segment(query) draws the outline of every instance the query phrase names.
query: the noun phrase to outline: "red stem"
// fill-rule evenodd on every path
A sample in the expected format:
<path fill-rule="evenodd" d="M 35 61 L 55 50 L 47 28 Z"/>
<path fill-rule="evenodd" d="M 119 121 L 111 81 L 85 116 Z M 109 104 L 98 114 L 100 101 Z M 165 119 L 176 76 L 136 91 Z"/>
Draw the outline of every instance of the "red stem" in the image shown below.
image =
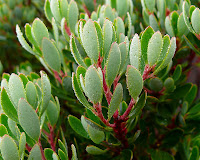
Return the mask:
<path fill-rule="evenodd" d="M 30 152 L 32 148 L 26 143 L 26 148 L 28 152 Z"/>
<path fill-rule="evenodd" d="M 54 73 L 54 77 L 58 80 L 61 85 L 62 83 L 62 81 L 57 71 L 53 71 Z"/>
<path fill-rule="evenodd" d="M 46 160 L 44 153 L 43 146 L 42 148 L 40 137 L 38 143 L 39 144 L 42 156 L 42 160 Z"/>
<path fill-rule="evenodd" d="M 124 113 L 121 117 L 122 120 L 125 120 L 126 118 L 126 116 L 127 118 L 130 113 L 135 103 L 135 100 L 132 98 L 130 102 L 128 107 Z"/>
<path fill-rule="evenodd" d="M 71 34 L 70 28 L 67 26 L 67 24 L 66 22 L 64 28 L 65 26 L 65 30 L 69 37 Z"/>
<path fill-rule="evenodd" d="M 53 127 L 49 124 L 48 125 L 50 132 L 49 136 L 48 139 L 49 137 L 49 142 L 53 151 L 56 151 L 54 140 L 54 131 Z"/>
<path fill-rule="evenodd" d="M 143 74 L 142 78 L 143 76 L 143 81 L 150 78 L 154 77 L 154 74 L 153 73 L 151 74 L 149 73 L 153 72 L 154 69 L 155 69 L 156 65 L 152 66 L 148 66 L 150 65 L 148 63 L 145 67 Z"/>

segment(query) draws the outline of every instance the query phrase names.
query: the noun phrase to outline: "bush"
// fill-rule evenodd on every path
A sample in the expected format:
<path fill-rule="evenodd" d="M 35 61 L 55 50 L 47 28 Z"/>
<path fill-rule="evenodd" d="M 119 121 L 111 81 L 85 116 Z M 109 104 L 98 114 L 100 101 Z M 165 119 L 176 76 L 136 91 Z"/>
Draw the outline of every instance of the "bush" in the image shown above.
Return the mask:
<path fill-rule="evenodd" d="M 44 13 L 48 21 L 41 17 L 36 19 L 31 23 L 26 23 L 24 30 L 20 23 L 16 25 L 16 34 L 21 45 L 27 52 L 31 53 L 29 62 L 21 63 L 17 73 L 3 73 L 1 82 L 0 129 L 0 159 L 8 160 L 23 159 L 45 160 L 88 159 L 114 159 L 118 160 L 137 159 L 169 160 L 173 159 L 190 160 L 198 160 L 200 143 L 199 108 L 198 87 L 199 83 L 191 83 L 191 78 L 195 79 L 196 75 L 192 68 L 199 67 L 200 13 L 197 1 L 187 1 L 143 0 L 139 1 L 123 0 L 108 0 L 104 1 L 88 0 L 46 0 L 44 6 Z M 33 56 L 42 64 L 40 75 L 31 71 L 37 69 L 32 61 Z"/>

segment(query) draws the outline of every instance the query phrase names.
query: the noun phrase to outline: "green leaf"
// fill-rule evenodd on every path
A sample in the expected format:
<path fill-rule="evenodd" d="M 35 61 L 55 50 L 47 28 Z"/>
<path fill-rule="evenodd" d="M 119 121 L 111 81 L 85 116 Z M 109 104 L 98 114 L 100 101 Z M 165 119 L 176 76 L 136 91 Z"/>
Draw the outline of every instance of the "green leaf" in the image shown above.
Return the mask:
<path fill-rule="evenodd" d="M 76 149 L 74 145 L 72 144 L 71 146 L 72 150 L 72 159 L 70 160 L 78 160 L 77 155 Z"/>
<path fill-rule="evenodd" d="M 87 128 L 89 135 L 92 141 L 97 144 L 101 143 L 105 138 L 105 135 L 103 131 L 100 131 L 94 128 L 90 125 L 88 125 Z"/>
<path fill-rule="evenodd" d="M 20 137 L 19 144 L 19 155 L 22 159 L 25 149 L 26 141 L 26 136 L 24 132 L 23 132 Z"/>
<path fill-rule="evenodd" d="M 119 17 L 117 17 L 114 22 L 116 32 L 118 41 L 119 41 L 120 32 L 121 33 L 125 34 L 125 28 L 123 20 Z"/>
<path fill-rule="evenodd" d="M 71 116 L 68 116 L 69 123 L 73 130 L 77 133 L 85 138 L 89 138 L 88 134 L 83 127 L 80 120 L 74 116 L 70 115 Z"/>
<path fill-rule="evenodd" d="M 58 46 L 59 36 L 59 32 L 58 27 L 56 23 L 54 18 L 52 18 L 52 24 L 54 36 L 56 43 Z"/>
<path fill-rule="evenodd" d="M 130 113 L 130 119 L 136 119 L 134 118 L 138 115 L 145 105 L 146 104 L 147 94 L 145 91 L 140 97 L 138 101 L 134 107 L 133 111 Z"/>
<path fill-rule="evenodd" d="M 50 5 L 51 11 L 57 22 L 58 21 L 60 23 L 62 18 L 61 15 L 60 9 L 59 2 L 58 0 L 51 0 L 50 3 Z"/>
<path fill-rule="evenodd" d="M 42 102 L 40 110 L 40 116 L 42 115 L 48 106 L 50 98 L 51 98 L 51 85 L 48 77 L 47 74 L 46 74 L 41 71 L 40 73 L 41 75 L 41 81 L 42 97 Z"/>
<path fill-rule="evenodd" d="M 9 92 L 12 100 L 14 104 L 16 109 L 17 109 L 19 99 L 21 98 L 25 98 L 26 97 L 25 93 L 24 86 L 19 76 L 15 74 L 11 74 L 8 84 L 9 86 Z"/>
<path fill-rule="evenodd" d="M 171 78 L 169 77 L 165 80 L 164 85 L 164 86 L 167 92 L 172 92 L 173 91 L 175 87 L 174 84 L 174 80 Z"/>
<path fill-rule="evenodd" d="M 63 155 L 64 154 L 65 159 L 64 160 L 68 160 L 68 150 L 67 150 L 67 146 L 66 145 L 64 145 L 64 143 L 59 138 L 58 143 L 60 148 L 63 153 L 61 153 Z M 58 150 L 58 154 L 61 155 L 59 154 L 59 150 Z M 62 157 L 63 157 L 63 156 Z M 62 160 L 63 160 L 63 159 Z"/>
<path fill-rule="evenodd" d="M 106 5 L 108 6 L 105 6 L 103 13 L 104 15 L 104 19 L 108 18 L 111 22 L 113 22 L 115 17 L 114 12 L 113 14 L 112 9 L 110 5 Z M 102 6 L 102 8 L 103 8 L 103 7 Z"/>
<path fill-rule="evenodd" d="M 164 58 L 162 63 L 160 65 L 155 71 L 154 73 L 156 74 L 157 73 L 161 70 L 163 69 L 169 64 L 173 57 L 175 53 L 176 47 L 176 39 L 177 38 L 173 37 L 170 42 L 170 45 L 166 54 L 165 58 Z"/>
<path fill-rule="evenodd" d="M 145 0 L 145 4 L 149 11 L 152 12 L 153 12 L 153 11 L 155 7 L 155 0 Z"/>
<path fill-rule="evenodd" d="M 183 36 L 181 35 L 186 35 L 188 33 L 188 29 L 186 25 L 184 19 L 183 14 L 182 12 L 179 16 L 177 24 L 178 34 L 179 37 Z"/>
<path fill-rule="evenodd" d="M 165 160 L 174 160 L 173 156 L 166 152 L 159 150 L 154 150 L 151 154 L 151 156 L 152 160 L 162 160 L 160 159 Z"/>
<path fill-rule="evenodd" d="M 135 34 L 135 35 L 132 40 L 130 47 L 130 54 L 129 52 L 130 56 L 130 64 L 135 67 L 135 68 L 139 70 L 140 69 L 141 53 L 141 44 L 138 34 Z"/>
<path fill-rule="evenodd" d="M 149 26 L 149 28 L 148 26 L 142 34 L 141 39 L 141 46 L 142 56 L 145 63 L 147 63 L 147 50 L 149 41 L 154 33 L 154 29 L 153 31 L 152 27 Z"/>
<path fill-rule="evenodd" d="M 143 81 L 142 77 L 140 73 L 137 69 L 132 66 L 129 65 L 127 68 L 126 77 L 127 86 L 130 94 L 133 99 L 134 97 L 135 101 L 141 92 L 143 88 Z"/>
<path fill-rule="evenodd" d="M 199 147 L 197 146 L 195 146 L 192 150 L 189 160 L 198 160 L 199 158 Z"/>
<path fill-rule="evenodd" d="M 121 55 L 119 47 L 117 43 L 115 41 L 111 46 L 111 47 L 108 57 L 106 64 L 106 81 L 108 86 L 111 87 L 111 86 L 114 81 L 114 80 L 118 74 L 120 68 L 121 62 Z"/>
<path fill-rule="evenodd" d="M 19 122 L 22 127 L 27 134 L 32 138 L 37 141 L 38 141 L 38 140 L 40 133 L 40 128 L 39 119 L 35 111 L 25 99 L 20 99 L 18 109 L 18 114 Z"/>
<path fill-rule="evenodd" d="M 131 37 L 133 31 L 131 31 L 135 28 L 132 27 L 132 20 L 129 12 L 127 12 L 128 24 L 128 30 L 127 35 L 130 39 Z"/>
<path fill-rule="evenodd" d="M 9 136 L 8 135 L 4 135 L 1 139 L 0 148 L 2 156 L 4 160 L 19 160 L 19 155 L 17 146 L 13 139 Z"/>
<path fill-rule="evenodd" d="M 18 122 L 17 110 L 16 109 L 12 103 L 4 87 L 1 92 L 1 106 L 5 114 L 10 118 L 16 122 Z"/>
<path fill-rule="evenodd" d="M 163 60 L 165 57 L 169 48 L 170 44 L 170 39 L 169 35 L 165 35 L 163 39 L 163 44 L 161 53 L 156 64 L 156 68 L 157 68 L 161 65 L 159 64 L 162 64 Z"/>
<path fill-rule="evenodd" d="M 123 42 L 119 44 L 120 54 L 121 52 L 121 62 L 119 72 L 120 70 L 120 74 L 122 74 L 122 71 L 123 73 L 125 66 L 126 68 L 126 64 L 128 60 L 127 56 L 128 58 L 128 51 L 127 47 L 126 42 Z"/>
<path fill-rule="evenodd" d="M 87 68 L 86 64 L 84 62 L 82 57 L 77 48 L 77 46 L 75 42 L 75 37 L 73 34 L 70 39 L 70 46 L 71 52 L 76 62 L 80 65 L 86 68 Z"/>
<path fill-rule="evenodd" d="M 128 0 L 116 0 L 116 9 L 120 17 L 124 16 L 124 14 L 125 16 L 128 11 L 128 6 L 129 8 L 128 4 Z"/>
<path fill-rule="evenodd" d="M 27 100 L 34 109 L 36 109 L 38 104 L 38 97 L 36 88 L 33 82 L 29 81 L 26 86 L 26 94 Z"/>
<path fill-rule="evenodd" d="M 48 0 L 45 1 L 44 10 L 45 16 L 46 16 L 49 22 L 51 22 L 53 17 L 53 15 L 51 11 L 50 5 L 50 1 Z"/>
<path fill-rule="evenodd" d="M 93 110 L 93 108 L 88 102 L 82 91 L 78 82 L 77 78 L 73 72 L 72 77 L 72 86 L 76 96 L 79 101 L 87 108 L 91 110 Z"/>
<path fill-rule="evenodd" d="M 86 151 L 90 154 L 95 155 L 100 155 L 105 153 L 106 151 L 107 153 L 107 150 L 103 150 L 95 146 L 91 145 L 86 147 Z"/>
<path fill-rule="evenodd" d="M 200 21 L 199 23 L 200 16 L 200 12 L 199 8 L 197 8 L 193 11 L 191 19 L 192 25 L 194 29 L 197 34 L 200 34 Z"/>
<path fill-rule="evenodd" d="M 183 17 L 186 25 L 189 31 L 193 33 L 194 35 L 195 33 L 195 32 L 192 27 L 189 21 L 189 17 L 188 19 L 189 15 L 189 6 L 187 2 L 185 1 L 184 0 L 182 7 L 183 13 Z"/>
<path fill-rule="evenodd" d="M 165 27 L 167 32 L 171 37 L 175 36 L 175 34 L 171 23 L 170 18 L 168 15 L 165 19 Z"/>
<path fill-rule="evenodd" d="M 177 11 L 173 11 L 171 14 L 171 24 L 175 35 L 177 35 L 177 26 L 179 15 Z"/>
<path fill-rule="evenodd" d="M 186 94 L 185 101 L 186 101 L 190 104 L 192 104 L 192 103 L 197 96 L 198 89 L 197 85 L 193 84 L 192 87 L 187 95 Z"/>
<path fill-rule="evenodd" d="M 97 33 L 99 45 L 98 44 L 99 48 L 100 53 L 101 52 L 103 45 L 103 37 L 101 27 L 98 22 L 94 21 L 94 23 Z"/>
<path fill-rule="evenodd" d="M 159 26 L 158 21 L 155 16 L 156 15 L 152 14 L 149 16 L 149 21 L 150 25 L 154 30 L 155 31 L 159 31 Z"/>
<path fill-rule="evenodd" d="M 69 33 L 70 35 L 69 31 L 66 31 L 65 27 L 67 26 L 67 22 L 65 18 L 62 18 L 61 23 L 61 30 L 62 34 L 65 38 L 67 41 L 68 43 L 69 39 Z"/>
<path fill-rule="evenodd" d="M 175 82 L 178 80 L 179 80 L 180 77 L 182 73 L 182 68 L 180 64 L 178 65 L 177 66 L 174 72 L 172 77 Z"/>
<path fill-rule="evenodd" d="M 29 52 L 34 55 L 36 55 L 32 48 L 31 48 L 23 36 L 23 35 L 18 25 L 16 25 L 16 29 L 17 37 L 19 41 L 23 48 Z"/>
<path fill-rule="evenodd" d="M 31 32 L 32 30 L 32 33 L 37 43 L 41 48 L 42 46 L 42 42 L 44 38 L 44 37 L 49 38 L 49 35 L 48 30 L 43 22 L 38 18 L 36 18 L 33 22 Z"/>
<path fill-rule="evenodd" d="M 98 59 L 99 55 L 99 48 L 98 44 L 99 44 L 97 33 L 94 23 L 92 20 L 88 20 L 85 25 L 83 29 L 83 34 L 82 39 L 83 47 L 84 47 L 86 52 L 89 57 L 90 58 L 96 63 Z"/>
<path fill-rule="evenodd" d="M 61 0 L 60 3 L 60 7 L 62 15 L 62 17 L 65 17 L 65 19 L 69 19 L 67 18 L 68 16 L 68 1 L 66 0 Z"/>
<path fill-rule="evenodd" d="M 183 36 L 183 37 L 185 40 L 187 44 L 193 51 L 199 55 L 200 55 L 200 51 L 196 48 L 195 47 L 189 39 L 184 35 Z"/>
<path fill-rule="evenodd" d="M 61 68 L 61 58 L 58 50 L 51 40 L 50 40 L 46 38 L 45 37 L 42 41 L 42 50 L 44 58 L 44 59 L 46 62 L 50 67 L 51 68 L 56 71 L 59 72 L 60 72 Z"/>
<path fill-rule="evenodd" d="M 103 92 L 103 82 L 98 72 L 94 66 L 90 66 L 87 71 L 85 77 L 85 93 L 90 100 L 91 101 L 95 104 L 96 104 L 102 100 Z"/>
<path fill-rule="evenodd" d="M 162 36 L 160 32 L 159 31 L 155 33 L 154 33 L 150 40 L 149 40 L 147 52 L 148 59 L 148 63 L 151 67 L 152 66 L 156 63 L 159 56 L 160 56 L 163 44 Z"/>
<path fill-rule="evenodd" d="M 25 26 L 25 32 L 26 36 L 30 43 L 32 43 L 32 44 L 35 48 L 40 54 L 41 55 L 42 54 L 38 44 L 37 43 L 34 37 L 33 36 L 32 29 L 30 25 L 30 24 L 27 23 Z"/>
<path fill-rule="evenodd" d="M 87 9 L 91 12 L 95 10 L 94 1 L 92 0 L 83 0 L 85 5 L 86 5 Z"/>
<path fill-rule="evenodd" d="M 150 89 L 156 92 L 158 92 L 163 89 L 163 81 L 159 78 L 158 77 L 150 79 L 149 84 Z"/>
<path fill-rule="evenodd" d="M 60 149 L 58 149 L 58 154 L 60 158 L 60 160 L 66 160 L 67 159 L 65 153 Z"/>
<path fill-rule="evenodd" d="M 57 108 L 56 104 L 50 100 L 50 101 L 46 110 L 46 114 L 49 121 L 52 126 L 54 126 L 57 122 L 59 115 L 59 110 Z"/>
<path fill-rule="evenodd" d="M 106 19 L 104 22 L 103 27 L 103 55 L 107 55 L 107 54 L 109 51 L 111 45 L 113 33 L 112 24 L 112 22 Z"/>
<path fill-rule="evenodd" d="M 109 106 L 108 109 L 108 119 L 110 120 L 113 115 L 118 108 L 119 110 L 119 107 L 123 97 L 123 88 L 121 84 L 119 82 L 116 87 L 113 95 Z"/>
<path fill-rule="evenodd" d="M 6 134 L 8 134 L 7 128 L 2 124 L 0 124 L 0 138 L 4 136 Z"/>
<path fill-rule="evenodd" d="M 78 7 L 75 1 L 73 0 L 71 0 L 69 5 L 68 8 L 68 16 L 67 20 L 71 31 L 74 33 L 75 33 L 75 27 L 78 20 L 78 18 L 79 12 Z"/>
<path fill-rule="evenodd" d="M 40 148 L 38 144 L 35 144 L 33 148 L 31 149 L 28 160 L 41 160 L 42 158 L 41 152 Z"/>

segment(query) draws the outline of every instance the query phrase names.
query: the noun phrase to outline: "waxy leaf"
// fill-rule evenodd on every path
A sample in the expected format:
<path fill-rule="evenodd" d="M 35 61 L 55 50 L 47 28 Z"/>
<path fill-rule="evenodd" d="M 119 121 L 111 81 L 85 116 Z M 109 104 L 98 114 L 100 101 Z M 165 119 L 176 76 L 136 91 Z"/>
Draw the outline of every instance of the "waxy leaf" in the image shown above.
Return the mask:
<path fill-rule="evenodd" d="M 110 21 L 106 19 L 103 26 L 103 55 L 106 55 L 109 50 L 109 49 L 111 45 L 113 33 L 112 25 L 112 21 L 111 23 Z"/>
<path fill-rule="evenodd" d="M 119 40 L 120 33 L 126 34 L 125 33 L 125 28 L 123 20 L 119 17 L 116 18 L 114 23 L 117 36 L 118 42 Z"/>
<path fill-rule="evenodd" d="M 125 66 L 128 60 L 127 56 L 128 58 L 128 52 L 126 42 L 123 42 L 119 44 L 119 47 L 121 55 L 121 59 L 120 70 L 119 69 L 120 73 L 121 74 L 122 74 L 124 70 L 124 68 L 127 66 Z"/>
<path fill-rule="evenodd" d="M 170 18 L 168 15 L 165 20 L 165 27 L 167 32 L 171 37 L 175 36 L 175 34 L 171 23 Z"/>
<path fill-rule="evenodd" d="M 62 17 L 65 17 L 65 19 L 68 19 L 68 1 L 66 0 L 61 0 L 60 3 L 60 7 L 62 15 Z"/>
<path fill-rule="evenodd" d="M 149 11 L 152 12 L 153 12 L 153 11 L 155 7 L 155 0 L 145 0 L 145 4 Z"/>
<path fill-rule="evenodd" d="M 128 6 L 129 8 L 128 3 L 129 0 L 116 0 L 116 5 L 117 3 L 116 8 L 116 9 L 120 17 L 124 16 L 124 14 L 125 16 L 128 10 Z"/>
<path fill-rule="evenodd" d="M 175 53 L 176 47 L 176 39 L 177 38 L 173 37 L 170 42 L 170 45 L 166 54 L 165 58 L 164 58 L 162 63 L 161 64 L 156 70 L 154 73 L 156 74 L 157 73 L 161 70 L 163 69 L 169 64 L 173 57 Z"/>
<path fill-rule="evenodd" d="M 17 110 L 16 109 L 12 103 L 4 87 L 1 92 L 1 106 L 4 112 L 8 117 L 16 122 L 18 122 Z"/>
<path fill-rule="evenodd" d="M 32 48 L 31 48 L 23 36 L 23 35 L 18 25 L 16 25 L 16 29 L 17 37 L 19 41 L 23 48 L 29 52 L 34 55 L 36 55 Z"/>
<path fill-rule="evenodd" d="M 43 22 L 38 18 L 36 18 L 33 22 L 31 30 L 36 42 L 37 42 L 38 46 L 42 47 L 42 41 L 44 37 L 49 38 L 49 35 L 48 30 Z"/>
<path fill-rule="evenodd" d="M 88 133 L 92 141 L 97 144 L 101 143 L 105 138 L 105 135 L 103 131 L 100 131 L 94 128 L 90 125 L 88 125 L 87 128 Z"/>
<path fill-rule="evenodd" d="M 86 52 L 89 57 L 90 58 L 96 63 L 98 59 L 99 55 L 99 45 L 98 47 L 99 43 L 97 33 L 94 23 L 92 20 L 88 20 L 85 25 L 83 29 L 82 41 L 83 47 L 84 47 Z"/>
<path fill-rule="evenodd" d="M 0 124 L 0 138 L 4 136 L 6 134 L 8 134 L 7 128 L 2 124 Z"/>
<path fill-rule="evenodd" d="M 85 93 L 90 100 L 91 101 L 95 104 L 96 104 L 102 100 L 103 92 L 103 83 L 101 78 L 98 72 L 95 68 L 94 66 L 90 66 L 87 71 L 85 77 Z"/>
<path fill-rule="evenodd" d="M 132 66 L 129 65 L 127 68 L 126 77 L 127 86 L 130 94 L 133 99 L 134 97 L 135 101 L 141 92 L 143 88 L 143 81 L 142 77 L 140 73 L 137 69 Z"/>
<path fill-rule="evenodd" d="M 36 109 L 38 104 L 38 100 L 37 102 L 38 98 L 37 91 L 35 86 L 34 83 L 29 81 L 26 86 L 26 94 L 27 100 L 34 109 Z"/>
<path fill-rule="evenodd" d="M 70 39 L 70 46 L 71 52 L 76 62 L 80 65 L 86 68 L 87 68 L 87 67 L 84 62 L 82 57 L 78 50 L 75 42 L 75 38 L 73 34 Z"/>
<path fill-rule="evenodd" d="M 179 38 L 180 37 L 185 34 L 185 36 L 188 32 L 188 29 L 186 25 L 184 19 L 183 14 L 182 12 L 179 16 L 177 24 L 178 34 Z"/>
<path fill-rule="evenodd" d="M 140 69 L 141 53 L 141 44 L 138 34 L 135 34 L 135 35 L 132 40 L 130 47 L 130 64 L 139 70 Z"/>
<path fill-rule="evenodd" d="M 44 59 L 46 62 L 50 67 L 51 68 L 56 71 L 59 72 L 60 72 L 61 68 L 61 58 L 58 50 L 51 40 L 50 40 L 46 38 L 45 37 L 42 41 L 42 50 L 44 58 Z"/>
<path fill-rule="evenodd" d="M 78 160 L 77 155 L 76 149 L 74 145 L 73 144 L 71 145 L 72 151 L 72 160 Z"/>
<path fill-rule="evenodd" d="M 83 127 L 80 120 L 74 116 L 70 115 L 71 116 L 68 116 L 69 123 L 73 130 L 77 133 L 85 138 L 89 138 L 88 134 Z"/>
<path fill-rule="evenodd" d="M 121 62 L 121 55 L 120 50 L 118 44 L 114 42 L 111 47 L 108 57 L 106 65 L 106 81 L 108 86 L 110 87 L 112 84 L 114 80 L 118 74 L 120 68 Z"/>
<path fill-rule="evenodd" d="M 119 82 L 118 85 L 116 87 L 113 95 L 109 106 L 108 107 L 108 119 L 110 120 L 113 115 L 118 108 L 119 110 L 119 107 L 123 97 L 123 88 L 121 84 Z"/>
<path fill-rule="evenodd" d="M 22 81 L 19 76 L 15 74 L 11 74 L 8 84 L 9 86 L 9 93 L 14 104 L 16 109 L 17 109 L 19 99 L 21 98 L 25 98 L 26 97 L 23 83 L 22 82 Z"/>
<path fill-rule="evenodd" d="M 194 29 L 197 34 L 200 34 L 200 20 L 199 22 L 200 16 L 200 12 L 199 8 L 197 8 L 193 11 L 191 19 L 192 25 Z"/>
<path fill-rule="evenodd" d="M 86 151 L 90 154 L 95 155 L 100 155 L 105 153 L 106 151 L 107 153 L 107 150 L 103 150 L 95 146 L 91 145 L 86 147 Z"/>
<path fill-rule="evenodd" d="M 4 135 L 1 139 L 0 148 L 1 153 L 4 160 L 19 160 L 19 157 L 18 148 L 16 144 L 13 139 L 9 136 L 8 135 Z"/>
<path fill-rule="evenodd" d="M 93 108 L 88 102 L 82 91 L 80 87 L 80 85 L 75 74 L 73 72 L 72 77 L 72 86 L 76 96 L 79 101 L 87 108 L 91 110 L 93 110 Z"/>
<path fill-rule="evenodd" d="M 148 62 L 149 65 L 152 66 L 156 63 L 159 56 L 160 56 L 163 44 L 162 36 L 160 32 L 155 32 L 157 33 L 154 33 L 150 40 L 149 40 L 147 52 Z"/>
<path fill-rule="evenodd" d="M 71 0 L 69 5 L 68 8 L 68 20 L 67 18 L 69 26 L 71 31 L 74 33 L 75 33 L 75 27 L 78 20 L 79 11 L 76 3 L 74 0 Z"/>
<path fill-rule="evenodd" d="M 153 31 L 158 31 L 159 30 L 159 26 L 158 21 L 155 16 L 156 15 L 152 14 L 149 16 L 149 20 L 150 26 L 155 30 Z"/>
<path fill-rule="evenodd" d="M 61 15 L 60 9 L 59 2 L 58 0 L 51 0 L 50 2 L 50 6 L 52 13 L 56 20 L 57 21 L 60 23 L 62 18 Z"/>
<path fill-rule="evenodd" d="M 20 137 L 19 144 L 19 155 L 22 159 L 25 149 L 26 141 L 26 136 L 24 132 L 23 132 Z"/>
<path fill-rule="evenodd" d="M 56 105 L 53 101 L 50 100 L 50 101 L 46 110 L 46 114 L 49 121 L 52 126 L 54 126 L 57 122 L 59 115 L 59 111 Z"/>
<path fill-rule="evenodd" d="M 45 2 L 44 11 L 45 15 L 49 22 L 51 22 L 52 21 L 53 15 L 51 11 L 50 2 L 51 1 L 47 0 Z"/>
<path fill-rule="evenodd" d="M 42 97 L 42 101 L 40 111 L 40 116 L 42 115 L 48 106 L 50 98 L 51 98 L 51 85 L 49 79 L 46 74 L 41 71 L 40 73 L 41 75 L 41 81 Z"/>
<path fill-rule="evenodd" d="M 35 144 L 33 148 L 31 149 L 28 160 L 41 160 L 42 158 L 41 152 L 40 148 L 38 144 Z"/>
<path fill-rule="evenodd" d="M 147 27 L 143 33 L 141 37 L 141 46 L 142 56 L 145 63 L 147 63 L 147 50 L 149 41 L 154 33 L 154 29 L 153 31 L 152 27 Z"/>
<path fill-rule="evenodd" d="M 18 114 L 19 122 L 22 127 L 27 134 L 32 138 L 37 141 L 38 141 L 39 136 L 40 134 L 40 130 L 39 117 L 37 115 L 35 111 L 25 99 L 20 99 L 18 109 Z"/>

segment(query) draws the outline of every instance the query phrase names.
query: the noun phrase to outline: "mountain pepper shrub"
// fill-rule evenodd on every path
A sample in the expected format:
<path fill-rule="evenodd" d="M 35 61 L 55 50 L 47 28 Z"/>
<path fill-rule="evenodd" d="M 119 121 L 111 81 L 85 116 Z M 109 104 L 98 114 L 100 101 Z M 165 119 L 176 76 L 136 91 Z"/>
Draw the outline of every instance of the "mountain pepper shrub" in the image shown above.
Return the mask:
<path fill-rule="evenodd" d="M 0 149 L 0 158 L 6 160 L 29 159 L 40 160 L 95 159 L 110 159 L 123 160 L 134 159 L 171 160 L 175 159 L 186 160 L 199 160 L 200 141 L 199 108 L 200 104 L 198 96 L 199 79 L 196 84 L 190 82 L 190 77 L 197 78 L 198 73 L 194 73 L 193 69 L 199 67 L 200 12 L 197 1 L 155 0 L 143 0 L 139 1 L 123 0 L 108 0 L 104 1 L 88 0 L 77 1 L 59 0 L 46 0 L 44 6 L 44 13 L 51 26 L 46 24 L 40 18 L 36 18 L 31 24 L 27 23 L 22 31 L 23 26 L 16 25 L 16 33 L 21 46 L 41 63 L 44 67 L 44 71 L 40 71 L 40 75 L 34 72 L 25 73 L 3 73 L 1 84 Z"/>

